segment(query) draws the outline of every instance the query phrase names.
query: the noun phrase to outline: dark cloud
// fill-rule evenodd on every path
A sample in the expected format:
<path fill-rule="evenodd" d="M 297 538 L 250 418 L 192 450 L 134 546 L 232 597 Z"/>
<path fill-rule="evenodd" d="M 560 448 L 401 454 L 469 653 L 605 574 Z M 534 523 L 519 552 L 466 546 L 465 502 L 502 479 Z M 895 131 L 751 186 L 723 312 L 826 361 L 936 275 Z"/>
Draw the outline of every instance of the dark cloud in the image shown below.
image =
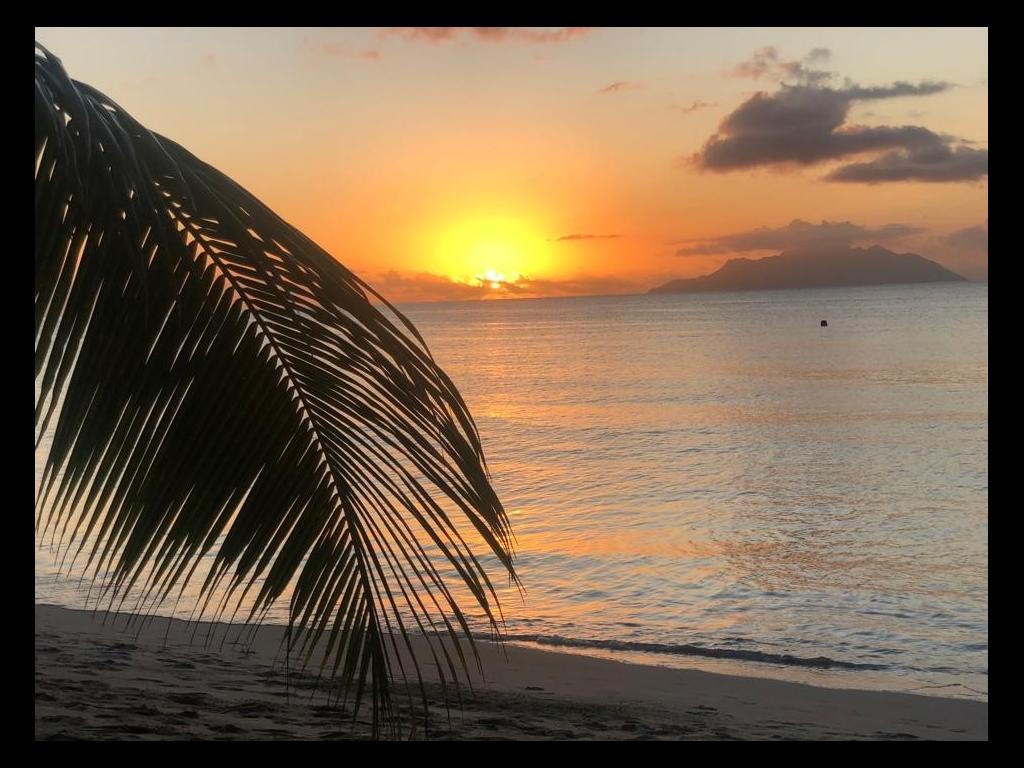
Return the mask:
<path fill-rule="evenodd" d="M 677 105 L 673 107 L 682 113 L 687 114 L 705 108 L 718 106 L 717 103 L 710 103 L 699 100 L 695 100 L 689 106 L 679 106 Z"/>
<path fill-rule="evenodd" d="M 592 27 L 566 27 L 548 31 L 514 27 L 393 27 L 382 30 L 383 33 L 399 35 L 411 40 L 416 40 L 434 43 L 443 43 L 453 41 L 463 36 L 470 36 L 482 42 L 522 42 L 535 44 L 564 42 L 581 37 L 593 31 Z"/>
<path fill-rule="evenodd" d="M 512 282 L 502 283 L 496 288 L 485 279 L 481 278 L 468 282 L 462 282 L 430 273 L 401 273 L 393 271 L 380 275 L 373 283 L 373 287 L 392 303 L 403 303 L 475 300 L 501 298 L 535 298 L 560 296 L 640 293 L 646 290 L 645 285 L 615 277 L 585 276 L 561 280 L 535 279 L 523 276 Z"/>
<path fill-rule="evenodd" d="M 552 239 L 556 242 L 567 241 L 587 240 L 596 239 L 610 239 L 619 238 L 622 236 L 618 234 L 600 235 L 602 234 L 571 234 Z"/>
<path fill-rule="evenodd" d="M 772 71 L 795 77 L 797 84 L 782 83 L 775 93 L 759 92 L 750 97 L 725 118 L 700 151 L 685 162 L 702 170 L 722 172 L 768 166 L 806 166 L 846 159 L 857 155 L 874 154 L 875 158 L 840 167 L 825 177 L 832 181 L 871 183 L 887 181 L 954 181 L 975 180 L 987 175 L 988 151 L 964 146 L 967 142 L 917 126 L 862 126 L 847 123 L 853 103 L 940 93 L 952 87 L 949 83 L 928 81 L 917 83 L 899 81 L 887 86 L 864 87 L 848 81 L 840 88 L 821 84 L 834 76 L 811 68 L 824 54 L 810 55 L 801 62 L 783 62 L 774 49 L 764 49 L 740 67 L 752 77 Z"/>
<path fill-rule="evenodd" d="M 987 219 L 983 226 L 975 226 L 955 231 L 948 236 L 946 241 L 949 245 L 962 250 L 968 251 L 988 253 L 988 241 L 989 237 L 988 224 Z"/>
<path fill-rule="evenodd" d="M 763 227 L 753 230 L 725 235 L 700 241 L 688 240 L 679 242 L 692 244 L 676 251 L 677 256 L 707 255 L 766 250 L 780 251 L 824 247 L 849 247 L 856 243 L 868 241 L 875 243 L 885 240 L 893 240 L 921 233 L 923 229 L 900 224 L 888 224 L 877 227 L 868 227 L 848 222 L 833 222 L 823 221 L 817 225 L 797 219 L 785 226 L 776 228 Z"/>
<path fill-rule="evenodd" d="M 844 88 L 835 92 L 843 95 L 851 101 L 855 101 L 930 95 L 946 91 L 953 87 L 951 83 L 932 81 L 926 81 L 916 84 L 903 81 L 898 81 L 889 86 L 861 87 L 848 82 Z"/>
<path fill-rule="evenodd" d="M 618 81 L 599 89 L 599 93 L 614 93 L 629 90 L 634 90 L 642 87 L 641 83 L 626 81 Z"/>
<path fill-rule="evenodd" d="M 864 162 L 849 164 L 837 169 L 825 177 L 829 181 L 863 183 L 875 183 L 905 181 L 932 182 L 949 182 L 979 180 L 988 174 L 988 150 L 961 146 L 951 146 L 947 139 L 932 134 L 920 146 L 888 152 L 877 158 Z"/>
<path fill-rule="evenodd" d="M 845 126 L 850 105 L 854 100 L 887 98 L 898 94 L 907 95 L 910 84 L 896 84 L 890 88 L 855 89 L 860 95 L 855 96 L 853 91 L 783 85 L 775 94 L 758 93 L 748 99 L 722 121 L 716 134 L 707 141 L 696 159 L 702 169 L 721 171 L 775 164 L 815 164 L 865 152 L 898 149 L 913 149 L 948 141 L 925 128 L 914 126 Z M 916 86 L 920 94 L 937 92 L 933 83 Z"/>

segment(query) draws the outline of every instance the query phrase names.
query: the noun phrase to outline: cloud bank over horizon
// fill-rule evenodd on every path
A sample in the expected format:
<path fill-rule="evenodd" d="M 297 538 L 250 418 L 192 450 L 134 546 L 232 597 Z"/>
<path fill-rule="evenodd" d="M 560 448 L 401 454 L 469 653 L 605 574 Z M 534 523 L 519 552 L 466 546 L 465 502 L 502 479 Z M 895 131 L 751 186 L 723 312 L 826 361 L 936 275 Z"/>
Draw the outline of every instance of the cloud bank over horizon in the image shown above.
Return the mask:
<path fill-rule="evenodd" d="M 647 291 L 649 281 L 639 281 L 611 276 L 595 276 L 583 275 L 562 279 L 544 279 L 521 276 L 514 281 L 492 283 L 483 277 L 465 281 L 427 272 L 401 272 L 392 270 L 378 275 L 371 283 L 388 301 L 396 304 L 441 301 L 457 301 L 514 298 L 535 298 L 640 293 Z"/>
<path fill-rule="evenodd" d="M 895 240 L 926 232 L 921 228 L 895 223 L 869 227 L 847 221 L 841 222 L 822 221 L 819 225 L 795 218 L 788 225 L 777 227 L 760 227 L 752 230 L 728 234 L 712 238 L 703 238 L 678 241 L 674 244 L 693 243 L 676 251 L 677 256 L 709 255 L 771 250 L 780 251 L 813 248 L 844 248 L 863 243 Z"/>
<path fill-rule="evenodd" d="M 988 254 L 988 245 L 989 237 L 988 220 L 982 225 L 969 227 L 955 231 L 948 236 L 946 240 L 947 244 L 953 247 L 964 251 Z"/>

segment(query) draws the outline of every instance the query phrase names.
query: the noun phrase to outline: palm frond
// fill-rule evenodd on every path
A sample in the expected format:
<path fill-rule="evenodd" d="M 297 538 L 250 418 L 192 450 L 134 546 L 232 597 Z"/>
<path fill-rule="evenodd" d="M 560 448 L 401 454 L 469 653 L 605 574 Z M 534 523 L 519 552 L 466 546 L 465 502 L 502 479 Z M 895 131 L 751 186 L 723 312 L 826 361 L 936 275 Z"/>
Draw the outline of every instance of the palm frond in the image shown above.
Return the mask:
<path fill-rule="evenodd" d="M 35 293 L 36 435 L 52 435 L 37 496 L 37 536 L 50 536 L 65 567 L 99 584 L 110 608 L 153 606 L 191 594 L 199 615 L 258 621 L 288 592 L 289 648 L 308 660 L 316 648 L 324 671 L 372 700 L 375 726 L 394 727 L 393 683 L 422 679 L 410 636 L 423 632 L 444 681 L 469 673 L 465 643 L 476 654 L 459 590 L 499 629 L 498 595 L 480 559 L 492 555 L 514 583 L 510 523 L 489 481 L 477 429 L 459 392 L 433 359 L 415 328 L 360 279 L 228 177 L 142 125 L 98 90 L 69 78 L 57 57 L 35 45 L 36 202 Z"/>

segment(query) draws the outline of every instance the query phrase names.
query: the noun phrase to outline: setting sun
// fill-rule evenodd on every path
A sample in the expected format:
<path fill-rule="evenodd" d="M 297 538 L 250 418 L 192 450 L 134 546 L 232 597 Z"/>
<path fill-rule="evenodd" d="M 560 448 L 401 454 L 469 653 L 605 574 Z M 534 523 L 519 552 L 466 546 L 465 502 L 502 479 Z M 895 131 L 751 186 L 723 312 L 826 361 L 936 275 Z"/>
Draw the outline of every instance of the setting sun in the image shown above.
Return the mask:
<path fill-rule="evenodd" d="M 497 272 L 494 270 L 488 270 L 481 280 L 482 281 L 486 281 L 492 289 L 500 289 L 502 285 L 511 282 L 515 282 L 515 277 L 510 281 L 503 273 Z"/>
<path fill-rule="evenodd" d="M 523 220 L 496 217 L 475 219 L 456 224 L 443 231 L 436 240 L 433 262 L 437 265 L 436 269 L 456 281 L 469 284 L 487 285 L 494 291 L 515 283 L 521 278 L 544 272 L 548 266 L 548 243 L 540 233 Z"/>

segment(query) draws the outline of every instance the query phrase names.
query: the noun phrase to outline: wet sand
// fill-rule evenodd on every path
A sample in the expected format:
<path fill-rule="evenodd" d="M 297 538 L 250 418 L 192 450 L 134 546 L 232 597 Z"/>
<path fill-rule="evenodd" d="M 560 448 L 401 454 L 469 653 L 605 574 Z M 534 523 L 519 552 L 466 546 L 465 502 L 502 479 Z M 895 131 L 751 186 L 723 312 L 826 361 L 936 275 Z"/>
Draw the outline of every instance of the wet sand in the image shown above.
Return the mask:
<path fill-rule="evenodd" d="M 657 740 L 922 740 L 983 740 L 988 738 L 988 703 L 899 693 L 824 688 L 782 681 L 624 663 L 569 654 L 480 643 L 486 678 L 474 677 L 472 690 L 461 687 L 461 702 L 446 710 L 440 685 L 427 683 L 431 715 L 427 731 L 421 725 L 411 737 L 435 740 Z M 124 629 L 124 617 L 39 605 L 35 609 L 35 734 L 37 739 L 320 740 L 367 738 L 370 734 L 369 711 L 361 711 L 356 719 L 328 701 L 327 692 L 312 676 L 286 669 L 277 656 L 282 628 L 264 625 L 251 645 L 233 642 L 239 628 L 216 625 L 213 643 L 203 643 L 213 625 L 201 625 L 194 638 L 183 621 L 156 618 L 141 631 Z"/>

